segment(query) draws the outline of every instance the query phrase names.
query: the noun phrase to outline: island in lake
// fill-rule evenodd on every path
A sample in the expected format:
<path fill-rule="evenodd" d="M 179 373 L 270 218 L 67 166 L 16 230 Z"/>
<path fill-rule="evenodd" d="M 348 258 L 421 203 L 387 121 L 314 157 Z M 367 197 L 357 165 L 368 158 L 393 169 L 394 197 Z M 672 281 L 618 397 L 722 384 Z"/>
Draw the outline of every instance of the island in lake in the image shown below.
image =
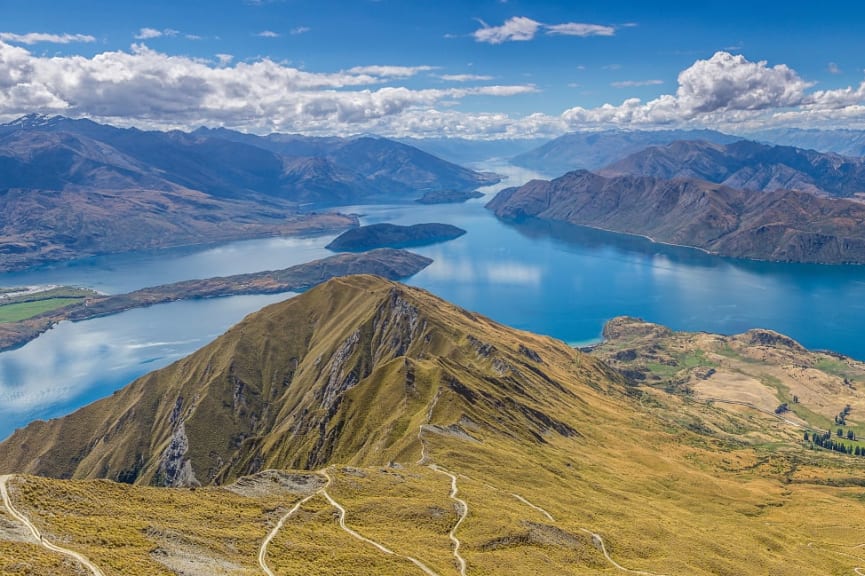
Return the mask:
<path fill-rule="evenodd" d="M 439 223 L 427 223 L 405 226 L 386 223 L 381 223 L 350 229 L 343 233 L 325 247 L 334 251 L 344 251 L 357 252 L 386 247 L 394 248 L 417 247 L 451 240 L 464 235 L 466 231 L 455 226 Z"/>
<path fill-rule="evenodd" d="M 462 203 L 470 199 L 483 197 L 483 193 L 476 191 L 446 190 L 434 190 L 425 192 L 422 197 L 416 200 L 417 203 L 428 204 Z"/>

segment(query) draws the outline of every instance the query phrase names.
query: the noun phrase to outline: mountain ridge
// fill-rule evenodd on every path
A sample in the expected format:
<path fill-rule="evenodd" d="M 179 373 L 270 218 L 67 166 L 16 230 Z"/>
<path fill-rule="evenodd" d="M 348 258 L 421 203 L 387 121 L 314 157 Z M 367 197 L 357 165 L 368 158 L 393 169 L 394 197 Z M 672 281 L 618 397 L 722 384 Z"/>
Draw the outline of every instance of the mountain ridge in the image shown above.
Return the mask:
<path fill-rule="evenodd" d="M 651 146 L 607 166 L 598 172 L 605 176 L 630 175 L 651 176 L 664 179 L 685 178 L 696 178 L 741 189 L 759 191 L 794 190 L 832 196 L 849 197 L 865 194 L 865 158 L 848 157 L 833 153 L 824 153 L 787 146 L 767 145 L 745 140 L 727 144 L 720 144 L 701 141 L 677 141 L 661 146 Z"/>

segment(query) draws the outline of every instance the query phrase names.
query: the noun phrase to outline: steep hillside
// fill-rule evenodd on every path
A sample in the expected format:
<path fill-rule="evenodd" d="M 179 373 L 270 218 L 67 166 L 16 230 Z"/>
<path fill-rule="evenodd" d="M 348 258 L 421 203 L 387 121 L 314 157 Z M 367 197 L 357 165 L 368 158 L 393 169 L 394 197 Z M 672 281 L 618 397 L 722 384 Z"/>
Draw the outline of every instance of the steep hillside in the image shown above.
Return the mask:
<path fill-rule="evenodd" d="M 772 146 L 744 140 L 725 145 L 699 141 L 678 141 L 662 146 L 654 146 L 635 153 L 604 168 L 600 173 L 608 176 L 625 174 L 650 176 L 664 179 L 681 178 L 697 178 L 745 190 L 773 191 L 779 189 L 803 191 L 824 195 L 847 197 L 865 193 L 865 159 L 784 146 Z"/>
<path fill-rule="evenodd" d="M 35 423 L 17 432 L 0 446 L 0 471 L 17 471 L 73 478 L 104 477 L 124 481 L 174 485 L 220 482 L 269 467 L 316 468 L 334 460 L 359 465 L 384 464 L 408 450 L 418 450 L 417 428 L 437 393 L 455 434 L 469 434 L 468 429 L 490 430 L 519 439 L 541 441 L 548 435 L 575 436 L 576 428 L 561 421 L 563 406 L 572 403 L 575 394 L 564 386 L 575 353 L 561 343 L 513 331 L 444 303 L 427 293 L 373 277 L 359 276 L 333 280 L 294 299 L 267 308 L 238 324 L 218 340 L 183 361 L 142 378 L 116 394 L 62 419 Z M 575 373 L 608 380 L 611 375 L 591 361 Z M 547 361 L 554 372 L 540 369 L 539 349 L 552 355 Z"/>
<path fill-rule="evenodd" d="M 367 276 L 336 279 L 301 296 L 253 314 L 208 347 L 67 418 L 28 426 L 0 447 L 0 462 L 6 471 L 30 470 L 69 476 L 119 478 L 137 485 L 98 480 L 56 480 L 24 475 L 0 476 L 0 570 L 5 574 L 186 575 L 316 574 L 441 575 L 606 574 L 629 572 L 650 576 L 799 575 L 853 574 L 865 569 L 862 485 L 865 457 L 810 447 L 796 418 L 812 417 L 794 407 L 791 417 L 707 400 L 678 385 L 678 370 L 689 370 L 722 390 L 742 366 L 764 376 L 757 389 L 764 395 L 774 385 L 775 400 L 797 393 L 801 409 L 823 414 L 841 401 L 850 404 L 844 429 L 861 427 L 863 366 L 841 357 L 809 353 L 784 336 L 761 330 L 733 338 L 704 336 L 696 349 L 664 328 L 629 320 L 612 323 L 607 330 L 609 357 L 623 372 L 548 338 L 510 329 L 445 303 L 426 292 Z M 190 484 L 221 483 L 189 490 L 144 486 L 151 483 Z M 644 357 L 647 372 L 633 368 Z"/>
<path fill-rule="evenodd" d="M 650 146 L 668 143 L 679 140 L 700 140 L 719 143 L 731 143 L 739 138 L 710 130 L 679 130 L 633 131 L 610 130 L 597 132 L 575 132 L 567 134 L 543 144 L 533 149 L 515 156 L 510 160 L 513 164 L 525 167 L 554 177 L 576 169 L 598 169 L 624 157 Z"/>
<path fill-rule="evenodd" d="M 621 176 L 607 177 L 584 171 L 576 171 L 551 181 L 532 181 L 521 187 L 503 190 L 487 206 L 501 218 L 508 220 L 532 218 L 562 222 L 645 236 L 659 242 L 695 247 L 724 256 L 764 260 L 821 263 L 865 263 L 865 205 L 857 201 L 820 197 L 808 193 L 779 190 L 773 192 L 755 193 L 695 179 L 682 178 L 669 180 L 643 176 Z"/>

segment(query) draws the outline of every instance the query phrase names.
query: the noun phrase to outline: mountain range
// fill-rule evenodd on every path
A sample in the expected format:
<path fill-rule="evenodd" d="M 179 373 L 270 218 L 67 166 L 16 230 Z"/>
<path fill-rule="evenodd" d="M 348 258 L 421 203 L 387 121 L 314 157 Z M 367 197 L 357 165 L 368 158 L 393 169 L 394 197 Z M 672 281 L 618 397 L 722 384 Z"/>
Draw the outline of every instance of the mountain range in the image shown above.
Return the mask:
<path fill-rule="evenodd" d="M 598 172 L 604 175 L 633 174 L 666 179 L 681 178 L 697 178 L 741 189 L 754 191 L 795 190 L 833 196 L 850 197 L 860 194 L 865 198 L 865 158 L 843 156 L 833 153 L 824 153 L 787 146 L 776 146 L 743 140 L 728 144 L 721 144 L 704 141 L 677 141 L 661 146 L 651 146 L 618 160 Z"/>
<path fill-rule="evenodd" d="M 610 323 L 599 359 L 550 338 L 508 328 L 413 288 L 368 275 L 337 278 L 294 298 L 254 313 L 200 351 L 62 419 L 29 424 L 0 446 L 0 488 L 0 567 L 10 573 L 74 574 L 88 562 L 93 574 L 323 574 L 608 574 L 625 570 L 647 575 L 788 574 L 806 575 L 847 574 L 860 567 L 863 460 L 857 440 L 844 439 L 844 454 L 810 442 L 826 420 L 847 404 L 845 430 L 858 431 L 865 365 L 837 355 L 810 353 L 788 338 L 764 329 L 729 338 L 702 334 L 678 336 L 665 328 L 626 318 Z M 791 407 L 788 416 L 763 408 L 787 400 Z M 751 376 L 764 379 L 748 389 L 739 384 Z M 788 380 L 810 374 L 809 383 Z"/>
<path fill-rule="evenodd" d="M 725 256 L 763 260 L 821 263 L 865 263 L 865 204 L 853 200 L 823 197 L 806 192 L 779 190 L 768 192 L 747 191 L 692 178 L 665 179 L 648 176 L 605 176 L 585 171 L 575 171 L 550 181 L 534 180 L 520 187 L 502 190 L 487 206 L 498 216 L 506 220 L 536 218 L 646 236 L 658 242 L 694 247 Z"/>
<path fill-rule="evenodd" d="M 534 170 L 540 173 L 553 177 L 578 169 L 596 170 L 633 153 L 654 145 L 661 145 L 680 140 L 698 140 L 723 144 L 735 142 L 741 138 L 710 130 L 680 130 L 634 131 L 608 130 L 591 132 L 572 132 L 556 138 L 526 152 L 517 155 L 511 158 L 511 163 Z"/>
<path fill-rule="evenodd" d="M 355 218 L 299 210 L 299 204 L 328 205 L 383 201 L 412 201 L 430 189 L 469 190 L 499 180 L 494 175 L 476 173 L 397 142 L 381 138 L 312 138 L 289 135 L 253 136 L 222 129 L 211 130 L 159 132 L 117 128 L 88 120 L 30 115 L 0 127 L 0 271 L 93 254 L 280 234 L 328 232 L 356 225 Z"/>

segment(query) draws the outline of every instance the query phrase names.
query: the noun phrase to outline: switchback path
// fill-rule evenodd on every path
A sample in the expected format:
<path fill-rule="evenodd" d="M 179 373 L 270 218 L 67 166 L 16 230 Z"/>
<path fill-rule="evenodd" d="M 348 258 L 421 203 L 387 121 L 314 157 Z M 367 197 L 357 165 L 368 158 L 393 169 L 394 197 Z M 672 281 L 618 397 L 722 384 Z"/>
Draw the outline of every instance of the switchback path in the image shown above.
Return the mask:
<path fill-rule="evenodd" d="M 281 517 L 276 526 L 268 534 L 260 546 L 258 556 L 258 562 L 260 567 L 267 576 L 276 576 L 270 569 L 266 561 L 267 549 L 270 543 L 279 531 L 283 528 L 286 521 L 299 510 L 301 506 L 314 497 L 322 492 L 326 486 L 317 491 L 310 494 L 299 501 L 295 505 L 291 510 Z"/>
<path fill-rule="evenodd" d="M 346 513 L 346 509 L 333 499 L 325 489 L 331 484 L 331 478 L 325 469 L 321 471 L 327 480 L 327 484 L 319 492 L 326 498 L 330 505 L 337 509 L 339 513 L 339 524 L 342 529 L 354 538 L 373 546 L 382 552 L 389 555 L 394 555 L 409 560 L 424 572 L 428 576 L 439 576 L 439 575 L 417 559 L 409 556 L 398 554 L 383 545 L 360 534 L 347 526 L 345 521 Z"/>
<path fill-rule="evenodd" d="M 521 502 L 545 515 L 550 522 L 555 522 L 555 521 L 552 515 L 544 509 L 532 503 L 520 495 L 515 493 L 511 493 L 515 498 Z"/>
<path fill-rule="evenodd" d="M 428 465 L 432 470 L 450 477 L 451 481 L 451 489 L 449 497 L 457 503 L 459 514 L 458 520 L 449 533 L 449 537 L 453 544 L 453 554 L 460 567 L 460 572 L 461 576 L 466 576 L 466 562 L 459 552 L 461 544 L 460 540 L 456 536 L 456 532 L 467 516 L 469 511 L 468 504 L 463 500 L 457 497 L 458 493 L 457 477 L 451 473 L 435 464 Z"/>
<path fill-rule="evenodd" d="M 65 555 L 72 558 L 81 564 L 95 576 L 104 576 L 103 572 L 83 555 L 73 551 L 56 545 L 50 542 L 46 541 L 41 533 L 29 520 L 24 514 L 15 509 L 11 501 L 7 488 L 7 483 L 12 475 L 2 475 L 0 478 L 0 494 L 4 505 L 11 515 L 29 529 L 31 533 L 41 546 L 53 552 Z"/>
<path fill-rule="evenodd" d="M 592 540 L 593 545 L 599 547 L 606 559 L 611 564 L 617 569 L 624 572 L 646 576 L 667 576 L 646 571 L 629 569 L 619 564 L 611 558 L 605 546 L 603 538 L 598 534 L 584 528 L 580 528 L 581 531 L 590 535 Z"/>

